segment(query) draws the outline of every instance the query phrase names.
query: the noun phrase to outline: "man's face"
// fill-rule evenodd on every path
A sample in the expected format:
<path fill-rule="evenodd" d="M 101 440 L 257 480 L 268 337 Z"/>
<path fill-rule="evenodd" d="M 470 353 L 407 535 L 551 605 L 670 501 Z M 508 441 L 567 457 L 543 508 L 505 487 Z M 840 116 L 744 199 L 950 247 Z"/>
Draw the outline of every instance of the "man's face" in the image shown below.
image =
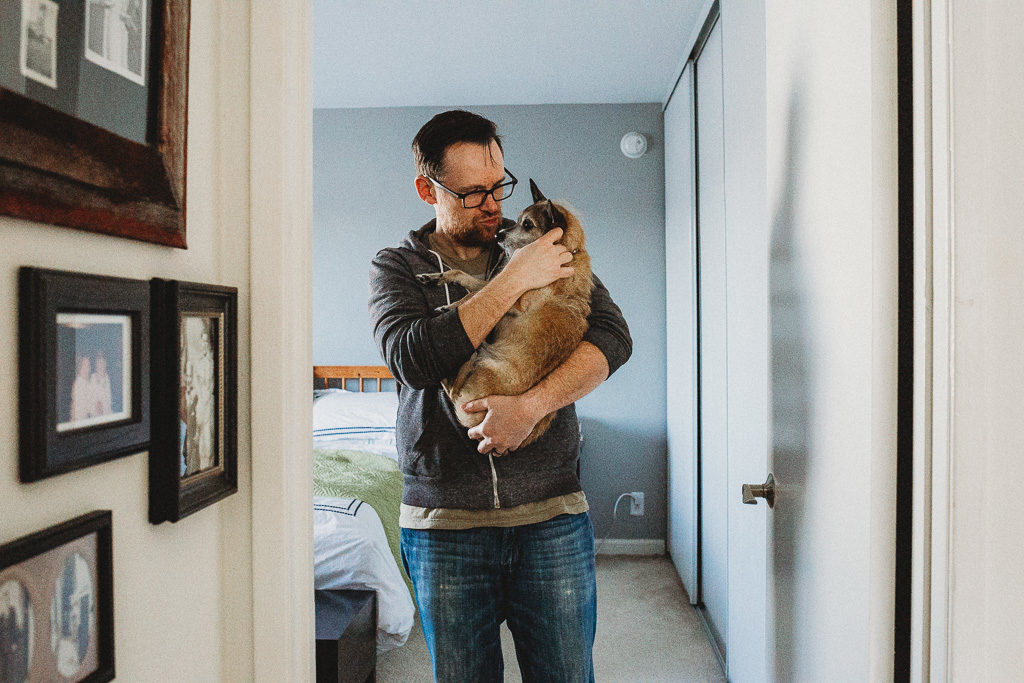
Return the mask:
<path fill-rule="evenodd" d="M 489 190 L 502 181 L 504 177 L 503 154 L 496 142 L 492 141 L 489 146 L 462 142 L 454 144 L 446 150 L 444 158 L 444 176 L 437 179 L 456 192 L 463 193 L 478 190 Z M 488 246 L 493 244 L 502 219 L 501 205 L 489 195 L 481 206 L 469 209 L 463 207 L 460 199 L 435 186 L 437 220 L 438 228 L 456 242 L 468 246 Z"/>

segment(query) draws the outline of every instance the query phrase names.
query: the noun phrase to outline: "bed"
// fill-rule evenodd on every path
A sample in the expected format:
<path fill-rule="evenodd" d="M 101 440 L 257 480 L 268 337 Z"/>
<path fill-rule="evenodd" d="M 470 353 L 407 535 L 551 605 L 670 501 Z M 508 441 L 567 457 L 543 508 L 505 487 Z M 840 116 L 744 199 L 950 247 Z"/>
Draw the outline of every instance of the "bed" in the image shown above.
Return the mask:
<path fill-rule="evenodd" d="M 404 572 L 399 553 L 399 517 L 402 482 L 395 439 L 397 400 L 392 374 L 383 366 L 314 366 L 313 443 L 314 509 L 314 587 L 319 590 L 355 589 L 376 591 L 378 604 L 377 649 L 380 653 L 404 644 L 413 625 L 415 613 L 411 584 Z M 317 609 L 331 609 L 318 604 Z"/>

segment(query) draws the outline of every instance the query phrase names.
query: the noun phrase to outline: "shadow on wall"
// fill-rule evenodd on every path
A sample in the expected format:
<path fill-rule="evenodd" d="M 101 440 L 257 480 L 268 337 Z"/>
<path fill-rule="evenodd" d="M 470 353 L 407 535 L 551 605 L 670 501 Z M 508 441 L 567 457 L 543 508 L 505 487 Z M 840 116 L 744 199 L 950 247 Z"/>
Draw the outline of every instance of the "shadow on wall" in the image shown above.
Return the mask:
<path fill-rule="evenodd" d="M 805 486 L 808 465 L 809 373 L 809 347 L 806 305 L 803 280 L 794 236 L 796 181 L 796 169 L 799 163 L 803 112 L 798 86 L 790 96 L 785 161 L 786 176 L 772 220 L 769 268 L 771 349 L 771 382 L 773 457 L 772 469 L 777 480 L 777 502 L 772 517 L 772 548 L 774 632 L 775 673 L 776 680 L 791 680 L 793 674 L 790 654 L 811 643 L 795 643 L 794 616 L 800 597 L 794 590 L 794 574 L 805 507 Z"/>

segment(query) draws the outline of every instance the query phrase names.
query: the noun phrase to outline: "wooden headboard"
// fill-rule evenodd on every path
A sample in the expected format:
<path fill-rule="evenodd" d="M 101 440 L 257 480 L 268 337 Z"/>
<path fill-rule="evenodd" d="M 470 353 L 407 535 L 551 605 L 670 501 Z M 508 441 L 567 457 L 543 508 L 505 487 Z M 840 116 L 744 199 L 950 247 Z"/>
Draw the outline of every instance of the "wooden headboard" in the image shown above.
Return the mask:
<path fill-rule="evenodd" d="M 383 390 L 383 380 L 394 380 L 393 376 L 386 366 L 314 366 L 313 370 L 314 384 L 316 388 L 329 388 L 330 380 L 337 380 L 341 388 L 346 388 L 346 380 L 356 380 L 359 387 L 358 391 L 364 391 L 364 380 L 376 380 L 378 392 Z"/>

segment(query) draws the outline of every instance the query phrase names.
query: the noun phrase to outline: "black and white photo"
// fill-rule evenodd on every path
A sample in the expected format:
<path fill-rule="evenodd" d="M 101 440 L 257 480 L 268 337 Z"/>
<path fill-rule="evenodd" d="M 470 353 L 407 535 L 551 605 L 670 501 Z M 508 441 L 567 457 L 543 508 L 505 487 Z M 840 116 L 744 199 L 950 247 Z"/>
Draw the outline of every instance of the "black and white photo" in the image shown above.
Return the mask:
<path fill-rule="evenodd" d="M 222 337 L 219 332 L 223 316 L 195 315 L 184 315 L 181 322 L 180 343 L 180 381 L 182 421 L 183 476 L 189 476 L 209 469 L 217 464 L 218 445 L 216 441 L 218 397 L 218 358 L 222 353 Z"/>
<path fill-rule="evenodd" d="M 20 63 L 22 75 L 52 88 L 57 88 L 57 21 L 59 5 L 51 0 L 21 0 L 22 10 Z"/>
<path fill-rule="evenodd" d="M 85 58 L 140 85 L 145 85 L 146 43 L 146 20 L 148 0 L 86 0 L 85 25 Z"/>
<path fill-rule="evenodd" d="M 0 583 L 0 683 L 21 683 L 27 680 L 32 667 L 35 630 L 35 623 L 32 604 L 28 590 L 22 582 L 15 579 L 8 579 Z"/>
<path fill-rule="evenodd" d="M 114 677 L 113 654 L 113 591 L 111 513 L 102 509 L 7 543 L 0 545 L 0 683 L 24 683 L 28 681 L 109 681 Z"/>
<path fill-rule="evenodd" d="M 131 320 L 129 316 L 57 313 L 57 432 L 115 422 L 131 417 Z"/>
<path fill-rule="evenodd" d="M 65 556 L 62 568 L 55 581 L 50 607 L 50 647 L 55 659 L 57 671 L 65 678 L 72 678 L 78 675 L 90 651 L 90 645 L 95 645 L 96 635 L 96 615 L 92 573 L 88 564 L 78 552 L 72 552 Z"/>
<path fill-rule="evenodd" d="M 85 58 L 103 68 L 141 85 L 145 85 L 145 0 L 86 0 L 85 11 Z"/>

